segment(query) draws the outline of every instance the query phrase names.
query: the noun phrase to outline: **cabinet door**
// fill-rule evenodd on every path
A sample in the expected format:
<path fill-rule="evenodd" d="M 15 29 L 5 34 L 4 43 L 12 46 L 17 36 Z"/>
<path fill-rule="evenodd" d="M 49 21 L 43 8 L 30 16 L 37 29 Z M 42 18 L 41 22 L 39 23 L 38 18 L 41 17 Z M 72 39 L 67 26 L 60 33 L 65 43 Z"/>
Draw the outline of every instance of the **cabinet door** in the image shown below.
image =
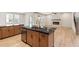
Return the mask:
<path fill-rule="evenodd" d="M 9 36 L 13 36 L 14 34 L 14 27 L 12 26 L 8 28 L 9 34 Z"/>
<path fill-rule="evenodd" d="M 35 47 L 39 47 L 39 32 L 33 31 L 32 32 L 32 38 L 33 36 L 32 43 L 33 41 L 32 46 Z"/>
<path fill-rule="evenodd" d="M 1 27 L 2 33 L 2 38 L 8 37 L 9 35 L 8 28 L 7 27 L 3 27 L 2 29 Z"/>
<path fill-rule="evenodd" d="M 0 28 L 0 40 L 2 37 L 2 32 Z"/>
<path fill-rule="evenodd" d="M 22 29 L 21 38 L 22 41 L 26 43 L 27 43 L 27 33 L 26 29 Z"/>
<path fill-rule="evenodd" d="M 48 35 L 43 33 L 40 33 L 40 47 L 47 47 L 48 45 Z"/>
<path fill-rule="evenodd" d="M 32 46 L 32 39 L 33 39 L 32 35 L 32 31 L 31 30 L 27 30 L 27 43 Z"/>
<path fill-rule="evenodd" d="M 26 43 L 27 43 L 27 40 L 26 35 L 27 37 L 26 33 L 22 33 L 21 36 L 21 40 Z"/>
<path fill-rule="evenodd" d="M 18 26 L 14 26 L 15 30 L 15 34 L 20 34 L 21 32 L 21 28 L 18 24 Z"/>

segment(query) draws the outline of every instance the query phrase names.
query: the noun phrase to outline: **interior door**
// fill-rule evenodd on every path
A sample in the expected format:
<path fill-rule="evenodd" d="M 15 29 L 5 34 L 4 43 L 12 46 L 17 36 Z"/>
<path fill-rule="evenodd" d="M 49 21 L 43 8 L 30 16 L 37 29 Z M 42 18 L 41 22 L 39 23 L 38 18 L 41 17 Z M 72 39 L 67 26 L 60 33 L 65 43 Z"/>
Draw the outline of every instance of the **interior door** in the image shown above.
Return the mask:
<path fill-rule="evenodd" d="M 79 34 L 79 13 L 77 12 L 76 14 L 75 12 L 74 19 L 76 29 L 76 33 Z"/>

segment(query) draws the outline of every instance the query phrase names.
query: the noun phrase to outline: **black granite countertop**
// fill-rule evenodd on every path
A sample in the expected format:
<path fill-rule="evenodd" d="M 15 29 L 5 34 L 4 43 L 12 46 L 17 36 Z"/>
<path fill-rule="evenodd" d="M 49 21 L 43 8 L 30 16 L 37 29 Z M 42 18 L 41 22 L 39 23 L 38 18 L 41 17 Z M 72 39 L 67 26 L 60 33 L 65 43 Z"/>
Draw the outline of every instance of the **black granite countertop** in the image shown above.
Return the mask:
<path fill-rule="evenodd" d="M 35 31 L 47 34 L 52 34 L 50 33 L 55 32 L 53 31 L 57 28 L 51 28 L 47 29 L 49 28 L 44 28 L 32 27 L 23 26 L 22 28 L 29 30 Z"/>

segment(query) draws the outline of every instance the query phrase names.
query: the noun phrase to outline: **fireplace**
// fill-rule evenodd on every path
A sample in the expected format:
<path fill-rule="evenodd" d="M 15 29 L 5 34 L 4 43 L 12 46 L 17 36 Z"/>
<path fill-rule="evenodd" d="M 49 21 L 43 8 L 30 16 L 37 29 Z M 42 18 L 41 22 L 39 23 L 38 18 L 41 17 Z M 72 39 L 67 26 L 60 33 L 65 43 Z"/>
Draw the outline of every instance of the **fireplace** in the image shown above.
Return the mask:
<path fill-rule="evenodd" d="M 61 24 L 61 19 L 52 19 L 52 23 L 53 27 L 59 27 Z"/>
<path fill-rule="evenodd" d="M 61 23 L 59 22 L 53 22 L 53 25 L 59 25 Z"/>

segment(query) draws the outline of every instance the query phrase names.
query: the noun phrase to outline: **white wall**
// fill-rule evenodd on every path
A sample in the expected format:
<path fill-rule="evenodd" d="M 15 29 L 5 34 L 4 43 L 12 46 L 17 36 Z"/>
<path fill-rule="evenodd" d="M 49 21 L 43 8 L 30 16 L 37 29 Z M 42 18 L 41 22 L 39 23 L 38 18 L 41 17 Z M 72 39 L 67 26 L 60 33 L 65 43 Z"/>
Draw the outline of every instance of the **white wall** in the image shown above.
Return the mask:
<path fill-rule="evenodd" d="M 5 24 L 5 13 L 0 13 L 0 26 L 5 26 L 6 22 Z"/>
<path fill-rule="evenodd" d="M 60 18 L 61 18 L 62 22 L 61 24 L 63 25 L 61 26 L 68 27 L 72 28 L 74 32 L 76 32 L 75 27 L 74 20 L 73 13 L 63 13 Z"/>
<path fill-rule="evenodd" d="M 73 26 L 72 25 L 72 22 L 73 18 L 72 20 L 73 16 L 72 18 L 72 13 L 65 13 L 61 14 L 61 18 L 60 16 L 62 22 L 62 26 L 69 27 Z"/>

